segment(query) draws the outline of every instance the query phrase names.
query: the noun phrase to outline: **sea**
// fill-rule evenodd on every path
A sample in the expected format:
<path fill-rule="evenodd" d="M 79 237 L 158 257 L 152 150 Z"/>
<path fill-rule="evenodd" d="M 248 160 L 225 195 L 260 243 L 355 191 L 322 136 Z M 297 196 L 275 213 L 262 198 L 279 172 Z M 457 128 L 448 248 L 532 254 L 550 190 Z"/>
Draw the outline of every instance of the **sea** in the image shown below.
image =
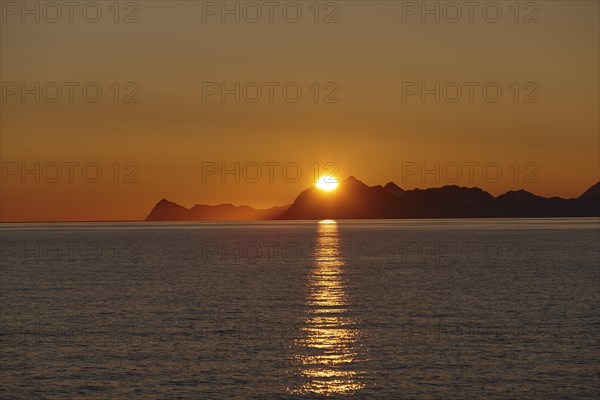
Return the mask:
<path fill-rule="evenodd" d="M 0 224 L 0 397 L 4 399 L 283 399 L 287 398 L 432 399 L 599 399 L 600 395 L 600 218 L 490 219 L 268 221 L 263 222 L 11 223 Z"/>

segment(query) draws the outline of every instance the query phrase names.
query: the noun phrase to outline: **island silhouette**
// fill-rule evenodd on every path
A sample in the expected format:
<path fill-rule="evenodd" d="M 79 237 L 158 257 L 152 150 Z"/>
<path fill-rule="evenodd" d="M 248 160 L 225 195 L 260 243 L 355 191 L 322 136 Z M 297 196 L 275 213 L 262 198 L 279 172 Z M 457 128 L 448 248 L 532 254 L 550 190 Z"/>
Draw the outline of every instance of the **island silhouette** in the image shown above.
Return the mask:
<path fill-rule="evenodd" d="M 583 217 L 600 216 L 600 181 L 576 198 L 542 197 L 524 190 L 510 191 L 496 197 L 477 187 L 463 187 L 451 185 L 436 188 L 404 190 L 391 181 L 385 185 L 370 186 L 351 176 L 339 184 L 335 191 L 327 192 L 314 187 L 307 188 L 298 195 L 292 204 L 264 209 L 255 209 L 246 205 L 236 206 L 231 204 L 211 205 L 196 205 L 189 209 L 164 199 L 157 203 L 146 218 L 146 221 L 222 221 L 245 220 L 305 220 L 328 219 L 391 219 L 414 218 L 518 218 L 541 217 Z"/>

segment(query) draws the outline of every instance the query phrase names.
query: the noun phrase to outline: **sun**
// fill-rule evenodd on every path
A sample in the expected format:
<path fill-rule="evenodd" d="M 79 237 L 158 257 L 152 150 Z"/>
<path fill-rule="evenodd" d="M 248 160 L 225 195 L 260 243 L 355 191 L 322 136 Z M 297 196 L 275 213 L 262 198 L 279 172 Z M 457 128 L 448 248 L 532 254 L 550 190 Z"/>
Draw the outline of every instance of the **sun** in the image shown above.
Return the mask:
<path fill-rule="evenodd" d="M 337 179 L 331 176 L 322 176 L 324 177 L 320 177 L 316 183 L 316 187 L 322 190 L 328 191 L 332 191 L 338 187 L 339 183 Z"/>

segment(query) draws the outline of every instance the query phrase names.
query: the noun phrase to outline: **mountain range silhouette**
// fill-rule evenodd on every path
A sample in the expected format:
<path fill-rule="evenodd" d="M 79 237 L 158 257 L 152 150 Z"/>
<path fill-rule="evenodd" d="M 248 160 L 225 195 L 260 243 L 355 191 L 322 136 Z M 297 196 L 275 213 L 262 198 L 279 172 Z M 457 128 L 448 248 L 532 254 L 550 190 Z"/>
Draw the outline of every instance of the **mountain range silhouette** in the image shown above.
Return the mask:
<path fill-rule="evenodd" d="M 157 203 L 147 217 L 145 221 L 205 221 L 228 220 L 301 220 L 330 219 L 387 219 L 410 218 L 498 218 L 553 217 L 579 217 L 600 216 L 600 181 L 576 198 L 566 199 L 557 197 L 547 198 L 535 195 L 524 190 L 510 191 L 496 197 L 477 187 L 468 188 L 451 185 L 437 188 L 404 190 L 391 181 L 384 186 L 369 186 L 351 176 L 342 182 L 335 191 L 327 192 L 312 186 L 299 194 L 291 205 L 262 209 L 224 204 L 214 206 L 204 205 L 196 205 L 189 209 L 164 199 Z"/>

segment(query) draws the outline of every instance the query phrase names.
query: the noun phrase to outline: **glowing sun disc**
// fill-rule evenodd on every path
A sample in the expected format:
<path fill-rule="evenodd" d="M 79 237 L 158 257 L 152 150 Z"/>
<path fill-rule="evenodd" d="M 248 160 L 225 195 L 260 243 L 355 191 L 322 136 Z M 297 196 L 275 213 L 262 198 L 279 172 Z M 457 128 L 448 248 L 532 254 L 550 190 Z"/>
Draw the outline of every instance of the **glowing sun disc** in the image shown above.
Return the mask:
<path fill-rule="evenodd" d="M 338 180 L 330 176 L 326 176 L 319 178 L 319 179 L 316 183 L 316 187 L 323 190 L 328 191 L 329 191 L 333 190 L 337 188 L 339 184 Z"/>

